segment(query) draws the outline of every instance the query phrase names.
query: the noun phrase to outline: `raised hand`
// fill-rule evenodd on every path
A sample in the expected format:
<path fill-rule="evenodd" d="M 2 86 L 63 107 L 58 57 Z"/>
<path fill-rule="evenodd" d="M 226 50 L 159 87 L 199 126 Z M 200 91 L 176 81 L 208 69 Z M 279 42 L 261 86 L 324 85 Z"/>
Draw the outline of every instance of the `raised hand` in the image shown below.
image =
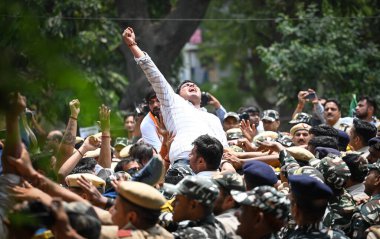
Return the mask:
<path fill-rule="evenodd" d="M 249 142 L 253 142 L 252 141 L 255 135 L 257 135 L 257 130 L 254 123 L 251 125 L 249 120 L 242 120 L 240 124 L 240 129 L 241 129 L 243 134 L 245 138 L 247 138 Z"/>
<path fill-rule="evenodd" d="M 135 36 L 135 34 L 132 28 L 130 27 L 128 27 L 124 30 L 123 35 L 123 39 L 125 43 L 129 46 L 136 45 Z"/>
<path fill-rule="evenodd" d="M 99 117 L 101 130 L 102 132 L 107 131 L 109 132 L 110 130 L 110 114 L 111 110 L 106 106 L 103 103 L 102 106 L 99 107 Z"/>
<path fill-rule="evenodd" d="M 78 116 L 80 112 L 80 103 L 78 99 L 74 99 L 69 102 L 70 110 L 71 115 L 70 116 L 76 119 L 77 119 Z"/>

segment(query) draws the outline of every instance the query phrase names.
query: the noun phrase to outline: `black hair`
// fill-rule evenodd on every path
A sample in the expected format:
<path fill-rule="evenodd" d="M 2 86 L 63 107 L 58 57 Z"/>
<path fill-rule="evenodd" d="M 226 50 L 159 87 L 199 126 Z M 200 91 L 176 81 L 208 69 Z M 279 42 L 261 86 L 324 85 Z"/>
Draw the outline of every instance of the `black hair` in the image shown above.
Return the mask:
<path fill-rule="evenodd" d="M 368 172 L 369 171 L 365 168 L 367 167 L 363 167 L 366 162 L 365 161 L 360 159 L 361 154 L 351 153 L 346 155 L 341 159 L 347 164 L 347 165 L 351 173 L 351 179 L 356 182 L 363 182 Z"/>
<path fill-rule="evenodd" d="M 131 158 L 135 158 L 139 160 L 139 162 L 143 164 L 145 161 L 145 163 L 149 161 L 153 156 L 153 152 L 154 148 L 153 146 L 147 143 L 143 142 L 139 142 L 135 144 L 130 148 L 129 155 Z"/>
<path fill-rule="evenodd" d="M 375 116 L 377 109 L 377 105 L 376 101 L 372 98 L 368 96 L 361 96 L 357 101 L 357 102 L 366 100 L 367 106 L 372 106 L 374 110 L 373 113 Z"/>
<path fill-rule="evenodd" d="M 132 162 L 137 162 L 137 159 L 130 157 L 123 159 L 117 163 L 114 169 L 115 174 L 117 172 L 124 171 L 124 166 Z"/>
<path fill-rule="evenodd" d="M 334 103 L 337 107 L 339 112 L 340 110 L 341 112 L 341 106 L 339 102 L 337 101 L 339 100 L 333 99 L 327 99 L 325 105 L 325 107 L 327 103 Z"/>
<path fill-rule="evenodd" d="M 316 148 L 317 147 L 326 147 L 336 149 L 338 150 L 338 143 L 337 139 L 329 136 L 318 136 L 311 139 L 308 144 L 311 145 Z"/>
<path fill-rule="evenodd" d="M 324 124 L 321 125 L 313 126 L 309 129 L 309 133 L 315 135 L 316 137 L 321 136 L 329 136 L 338 139 L 339 135 L 339 131 L 336 129 L 328 125 Z"/>
<path fill-rule="evenodd" d="M 124 115 L 124 119 L 123 117 L 124 121 L 128 118 L 128 117 L 133 116 L 135 122 L 136 119 L 135 120 L 136 116 L 135 118 L 135 113 L 133 112 L 126 112 Z"/>
<path fill-rule="evenodd" d="M 363 145 L 368 146 L 368 142 L 371 138 L 376 137 L 377 133 L 377 129 L 376 126 L 371 123 L 358 119 L 355 118 L 353 121 L 353 128 L 354 130 L 356 135 L 360 137 L 361 140 Z"/>
<path fill-rule="evenodd" d="M 97 162 L 94 158 L 90 157 L 86 157 L 81 159 L 80 160 L 74 168 L 69 174 L 85 173 L 89 173 L 93 174 L 96 166 Z"/>
<path fill-rule="evenodd" d="M 295 195 L 293 192 L 292 195 L 294 202 L 291 200 L 291 204 L 295 203 L 297 208 L 302 212 L 302 214 L 306 220 L 313 222 L 318 222 L 323 218 L 326 208 L 328 204 L 328 199 L 314 199 L 307 196 Z"/>
<path fill-rule="evenodd" d="M 220 142 L 219 140 L 214 137 L 207 135 L 200 135 L 192 144 L 192 145 L 196 146 L 196 151 L 197 155 L 203 157 L 206 162 L 207 169 L 211 170 L 215 170 L 218 169 L 220 164 L 223 153 L 223 146 Z"/>
<path fill-rule="evenodd" d="M 183 85 L 187 83 L 192 83 L 196 84 L 196 83 L 190 80 L 186 80 L 182 82 L 178 85 L 176 89 L 176 93 L 179 94 L 182 86 Z"/>
<path fill-rule="evenodd" d="M 147 95 L 146 93 L 144 100 L 145 98 L 146 103 L 149 104 L 149 102 L 151 99 L 156 97 L 156 93 L 151 87 L 148 91 Z"/>

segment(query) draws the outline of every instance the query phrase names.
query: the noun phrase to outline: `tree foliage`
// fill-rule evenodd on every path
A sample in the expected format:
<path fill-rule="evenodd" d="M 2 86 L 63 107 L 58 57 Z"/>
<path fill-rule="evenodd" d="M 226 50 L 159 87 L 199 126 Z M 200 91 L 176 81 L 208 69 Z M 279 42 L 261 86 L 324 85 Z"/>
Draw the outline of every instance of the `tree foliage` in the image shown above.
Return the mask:
<path fill-rule="evenodd" d="M 280 97 L 288 98 L 296 95 L 299 90 L 311 88 L 316 89 L 326 97 L 339 98 L 342 102 L 348 103 L 353 93 L 377 96 L 379 92 L 378 86 L 380 82 L 380 46 L 371 40 L 370 35 L 369 19 L 364 17 L 347 18 L 334 16 L 331 10 L 325 12 L 322 17 L 317 17 L 317 6 L 309 6 L 305 11 L 301 10 L 297 13 L 298 20 L 294 20 L 285 15 L 281 15 L 276 29 L 282 34 L 281 40 L 268 47 L 261 46 L 257 48 L 261 58 L 267 66 L 266 75 L 276 83 Z"/>
<path fill-rule="evenodd" d="M 365 79 L 372 82 L 372 71 L 378 61 L 376 55 L 380 37 L 379 19 L 371 17 L 379 14 L 379 1 L 365 0 L 336 1 L 332 0 L 314 1 L 290 1 L 268 0 L 262 1 L 254 0 L 252 1 L 214 1 L 209 8 L 207 15 L 207 19 L 220 19 L 207 21 L 202 24 L 204 39 L 200 52 L 205 65 L 218 65 L 231 69 L 231 75 L 218 84 L 217 90 L 238 91 L 232 95 L 239 95 L 230 105 L 226 98 L 220 98 L 227 107 L 234 109 L 243 104 L 246 97 L 254 97 L 262 108 L 272 107 L 280 102 L 279 99 L 294 99 L 286 103 L 296 103 L 296 91 L 307 88 L 325 84 L 329 79 L 334 78 L 334 89 L 328 84 L 323 88 L 327 90 L 335 89 L 335 92 L 325 91 L 326 96 L 338 96 L 343 99 L 347 98 L 350 92 L 364 79 L 359 72 L 365 75 Z M 319 68 L 331 68 L 322 77 Z M 280 76 L 287 76 L 287 81 L 279 82 Z M 349 76 L 350 84 L 344 83 Z M 335 63 L 330 67 L 329 59 Z M 231 82 L 238 87 L 231 88 Z M 374 90 L 366 93 L 374 95 Z M 309 10 L 305 11 L 310 5 L 314 5 Z M 292 104 L 286 104 L 291 109 Z M 306 19 L 311 16 L 314 20 Z M 333 75 L 339 72 L 338 77 Z M 346 87 L 342 88 L 343 83 Z M 275 50 L 284 50 L 279 52 Z"/>
<path fill-rule="evenodd" d="M 26 95 L 29 102 L 37 103 L 45 116 L 53 122 L 57 120 L 64 120 L 63 116 L 68 107 L 67 103 L 73 98 L 79 98 L 83 106 L 82 123 L 92 124 L 97 115 L 97 108 L 101 102 L 116 107 L 118 102 L 117 92 L 121 92 L 126 84 L 126 79 L 122 73 L 122 55 L 116 50 L 120 43 L 120 36 L 118 25 L 109 19 L 105 19 L 101 17 L 116 11 L 112 9 L 112 1 L 98 1 L 94 0 L 72 1 L 28 0 L 30 1 L 9 1 L 2 3 L 0 8 L 4 14 L 1 18 L 2 37 L 0 41 L 2 56 L 1 85 L 2 97 L 6 96 L 9 91 L 19 91 Z"/>

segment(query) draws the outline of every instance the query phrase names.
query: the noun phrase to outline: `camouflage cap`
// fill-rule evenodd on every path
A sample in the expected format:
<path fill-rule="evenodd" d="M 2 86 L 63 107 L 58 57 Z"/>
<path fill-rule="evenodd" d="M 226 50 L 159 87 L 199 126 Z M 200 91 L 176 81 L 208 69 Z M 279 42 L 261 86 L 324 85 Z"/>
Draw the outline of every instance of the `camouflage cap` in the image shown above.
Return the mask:
<path fill-rule="evenodd" d="M 271 110 L 271 109 L 269 110 L 265 110 L 263 113 L 262 120 L 267 120 L 273 122 L 277 120 L 279 120 L 279 113 L 275 110 Z"/>
<path fill-rule="evenodd" d="M 176 185 L 165 183 L 163 188 L 165 192 L 182 195 L 195 200 L 206 206 L 212 206 L 217 197 L 219 193 L 218 187 L 210 178 L 198 176 L 187 176 L 184 178 Z"/>
<path fill-rule="evenodd" d="M 230 190 L 245 191 L 245 186 L 243 178 L 238 174 L 236 173 L 227 173 L 223 174 L 218 174 L 214 175 L 212 179 L 213 179 L 216 184 L 220 187 L 225 189 Z"/>
<path fill-rule="evenodd" d="M 170 167 L 165 175 L 165 181 L 166 183 L 175 184 L 179 183 L 185 176 L 190 176 L 195 174 L 193 172 L 189 165 L 179 164 L 174 164 L 171 168 Z"/>
<path fill-rule="evenodd" d="M 320 180 L 322 182 L 326 181 L 325 180 L 321 172 L 319 171 L 315 168 L 311 166 L 304 166 L 297 169 L 293 172 L 293 175 L 307 175 L 317 179 L 318 180 Z"/>
<path fill-rule="evenodd" d="M 289 123 L 292 124 L 304 123 L 309 124 L 312 117 L 311 115 L 303 112 L 302 112 L 295 114 L 295 115 Z M 310 125 L 309 127 L 311 127 Z"/>
<path fill-rule="evenodd" d="M 342 189 L 344 186 L 346 182 L 351 175 L 350 171 L 346 163 L 340 157 L 335 155 L 329 154 L 328 156 L 322 159 L 317 167 L 317 168 L 323 175 L 325 179 L 326 184 L 336 189 Z"/>
<path fill-rule="evenodd" d="M 240 128 L 232 128 L 226 131 L 227 140 L 232 140 L 239 139 L 244 137 L 242 132 Z"/>
<path fill-rule="evenodd" d="M 231 194 L 235 201 L 241 204 L 260 208 L 264 212 L 272 214 L 279 219 L 284 219 L 284 220 L 288 218 L 290 206 L 290 202 L 286 196 L 286 195 L 278 191 L 274 187 L 268 186 L 259 186 L 250 191 L 242 192 L 234 190 L 231 191 Z"/>

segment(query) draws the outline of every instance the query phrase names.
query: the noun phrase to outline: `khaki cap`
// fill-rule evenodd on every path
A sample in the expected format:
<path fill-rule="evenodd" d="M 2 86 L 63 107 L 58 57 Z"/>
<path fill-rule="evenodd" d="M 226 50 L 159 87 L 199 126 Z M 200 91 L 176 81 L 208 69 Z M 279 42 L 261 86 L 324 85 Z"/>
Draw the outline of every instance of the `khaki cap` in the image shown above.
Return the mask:
<path fill-rule="evenodd" d="M 129 157 L 129 153 L 130 149 L 132 146 L 133 145 L 128 145 L 126 146 L 122 149 L 121 150 L 119 153 L 119 155 L 122 159 L 123 158 Z"/>
<path fill-rule="evenodd" d="M 151 186 L 147 184 L 139 182 L 131 181 L 124 181 L 119 184 L 118 188 L 118 192 L 120 196 L 133 203 L 144 208 L 155 210 L 160 210 L 162 206 L 166 203 L 166 200 L 162 194 L 158 190 Z"/>
<path fill-rule="evenodd" d="M 295 125 L 290 129 L 290 133 L 293 137 L 295 133 L 300 130 L 304 130 L 309 131 L 311 127 L 311 126 L 305 123 L 299 123 Z"/>
<path fill-rule="evenodd" d="M 305 161 L 309 161 L 309 160 L 314 158 L 314 156 L 311 152 L 306 149 L 302 147 L 297 146 L 287 147 L 286 149 L 292 157 L 293 156 L 296 160 Z"/>
<path fill-rule="evenodd" d="M 106 183 L 104 180 L 97 176 L 93 174 L 87 173 L 77 173 L 79 174 L 74 174 L 68 175 L 65 179 L 65 181 L 69 188 L 70 187 L 80 187 L 77 181 L 77 179 L 81 177 L 82 176 L 87 180 L 91 182 L 94 186 L 98 188 L 105 187 Z"/>

